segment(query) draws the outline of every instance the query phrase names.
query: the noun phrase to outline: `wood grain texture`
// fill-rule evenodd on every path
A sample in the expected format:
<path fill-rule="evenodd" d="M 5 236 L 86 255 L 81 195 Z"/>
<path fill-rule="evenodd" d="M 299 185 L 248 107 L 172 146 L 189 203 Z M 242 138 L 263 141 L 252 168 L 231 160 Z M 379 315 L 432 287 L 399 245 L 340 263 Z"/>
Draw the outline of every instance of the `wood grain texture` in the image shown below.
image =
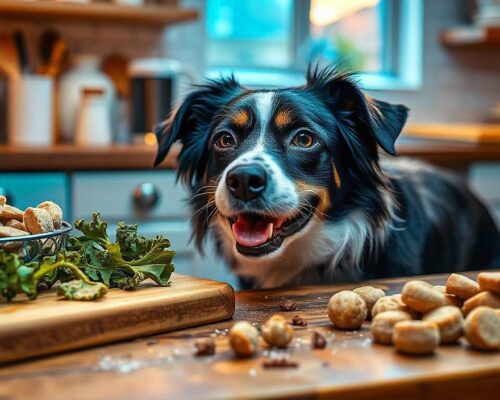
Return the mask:
<path fill-rule="evenodd" d="M 118 145 L 107 147 L 88 147 L 69 145 L 58 145 L 47 148 L 0 145 L 0 171 L 64 171 L 141 169 L 148 170 L 152 169 L 156 153 L 156 147 L 143 145 Z M 413 139 L 403 136 L 398 142 L 397 147 L 398 155 L 418 158 L 437 165 L 448 167 L 466 167 L 475 162 L 482 161 L 500 161 L 500 144 L 481 144 L 431 140 Z M 175 144 L 159 168 L 175 169 L 177 165 L 177 157 L 181 149 L 181 145 Z"/>
<path fill-rule="evenodd" d="M 245 399 L 282 398 L 305 399 L 437 399 L 497 399 L 500 388 L 500 355 L 496 353 L 484 353 L 471 350 L 464 341 L 452 346 L 441 346 L 434 356 L 414 357 L 398 354 L 392 347 L 372 344 L 368 322 L 358 331 L 343 331 L 334 329 L 326 317 L 326 306 L 331 295 L 337 291 L 368 284 L 382 288 L 389 294 L 399 292 L 408 278 L 345 285 L 311 286 L 292 289 L 245 291 L 236 294 L 236 311 L 233 320 L 132 341 L 16 364 L 12 364 L 0 369 L 0 398 L 11 399 L 69 399 Z M 262 367 L 264 354 L 251 359 L 234 359 L 223 332 L 237 320 L 247 320 L 258 325 L 278 311 L 290 320 L 298 313 L 308 320 L 308 326 L 295 328 L 296 338 L 287 352 L 291 359 L 299 363 L 298 368 L 269 370 Z M 194 358 L 192 349 L 195 338 L 214 336 L 217 347 L 216 356 Z M 318 329 L 328 337 L 328 347 L 323 350 L 310 350 L 311 329 Z M 284 298 L 297 302 L 298 310 L 290 312 L 281 312 L 279 304 Z M 419 278 L 434 284 L 445 284 L 447 274 Z M 475 277 L 476 272 L 467 275 Z"/>
<path fill-rule="evenodd" d="M 153 26 L 160 26 L 192 20 L 196 19 L 198 15 L 197 9 L 185 9 L 175 6 L 170 5 L 146 7 L 132 7 L 101 3 L 87 4 L 56 2 L 29 2 L 14 0 L 2 0 L 0 3 L 0 15 L 8 15 L 13 18 L 23 18 L 51 20 L 66 20 L 81 21 L 87 23 L 90 21 L 101 21 L 114 24 L 131 24 Z"/>
<path fill-rule="evenodd" d="M 127 291 L 113 289 L 101 300 L 89 302 L 66 301 L 57 297 L 54 290 L 44 292 L 34 301 L 30 301 L 25 298 L 16 299 L 11 303 L 0 303 L 0 364 L 26 358 L 54 353 L 151 334 L 176 330 L 231 318 L 234 311 L 234 292 L 230 285 L 219 282 L 173 274 L 170 287 L 159 287 L 152 282 L 143 284 L 139 290 Z"/>

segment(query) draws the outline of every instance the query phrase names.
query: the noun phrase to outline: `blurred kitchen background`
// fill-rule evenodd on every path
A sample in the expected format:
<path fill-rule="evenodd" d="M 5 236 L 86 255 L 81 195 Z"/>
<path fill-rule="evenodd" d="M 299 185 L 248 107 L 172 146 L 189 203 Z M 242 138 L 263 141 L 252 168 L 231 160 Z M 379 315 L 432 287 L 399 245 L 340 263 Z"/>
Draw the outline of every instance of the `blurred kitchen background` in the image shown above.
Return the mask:
<path fill-rule="evenodd" d="M 190 242 L 189 213 L 183 201 L 187 196 L 180 184 L 175 186 L 175 149 L 158 171 L 152 169 L 156 141 L 151 128 L 164 118 L 192 83 L 232 72 L 247 86 L 301 85 L 307 62 L 338 63 L 357 72 L 361 84 L 373 97 L 410 106 L 411 114 L 409 125 L 398 143 L 399 153 L 453 169 L 469 181 L 500 219 L 500 0 L 79 0 L 0 0 L 0 194 L 6 194 L 13 204 L 21 208 L 50 199 L 62 204 L 67 221 L 87 217 L 97 210 L 114 225 L 121 220 L 140 223 L 142 233 L 149 235 L 163 234 L 169 237 L 178 255 L 176 262 L 178 272 L 232 281 L 223 264 L 208 245 L 205 259 L 195 252 Z"/>

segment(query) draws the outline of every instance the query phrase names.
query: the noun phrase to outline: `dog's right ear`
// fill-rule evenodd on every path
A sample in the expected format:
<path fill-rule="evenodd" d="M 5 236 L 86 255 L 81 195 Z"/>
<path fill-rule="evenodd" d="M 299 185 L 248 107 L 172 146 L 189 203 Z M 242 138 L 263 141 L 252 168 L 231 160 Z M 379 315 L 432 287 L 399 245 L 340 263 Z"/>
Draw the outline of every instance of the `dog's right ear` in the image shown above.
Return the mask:
<path fill-rule="evenodd" d="M 182 177 L 191 187 L 195 186 L 197 181 L 201 180 L 207 167 L 207 142 L 212 125 L 216 116 L 222 107 L 245 89 L 232 76 L 228 78 L 221 78 L 217 80 L 210 80 L 205 84 L 195 86 L 195 90 L 187 96 L 177 109 L 173 111 L 166 121 L 159 125 L 155 130 L 158 146 L 157 155 L 154 163 L 155 167 L 161 163 L 174 143 L 179 140 L 182 144 L 182 149 L 178 158 L 178 177 Z"/>

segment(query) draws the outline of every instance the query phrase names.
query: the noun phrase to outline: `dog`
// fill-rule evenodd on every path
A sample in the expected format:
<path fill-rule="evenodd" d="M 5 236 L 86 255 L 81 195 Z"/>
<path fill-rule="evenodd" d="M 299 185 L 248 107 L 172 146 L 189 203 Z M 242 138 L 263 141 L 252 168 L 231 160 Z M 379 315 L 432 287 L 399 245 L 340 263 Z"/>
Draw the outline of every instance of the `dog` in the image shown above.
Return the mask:
<path fill-rule="evenodd" d="M 158 150 L 155 166 L 161 162 L 176 141 L 183 144 L 178 159 L 178 175 L 191 190 L 193 238 L 201 249 L 209 231 L 214 231 L 218 250 L 238 277 L 243 288 L 268 288 L 304 284 L 347 282 L 369 279 L 500 267 L 500 234 L 487 209 L 460 179 L 446 172 L 422 163 L 396 157 L 395 143 L 407 119 L 408 109 L 402 105 L 394 105 L 369 97 L 360 90 L 354 76 L 333 66 L 322 68 L 309 66 L 305 86 L 267 90 L 251 90 L 240 85 L 233 76 L 209 81 L 196 87 L 157 130 Z M 389 155 L 383 158 L 379 157 L 378 147 Z"/>

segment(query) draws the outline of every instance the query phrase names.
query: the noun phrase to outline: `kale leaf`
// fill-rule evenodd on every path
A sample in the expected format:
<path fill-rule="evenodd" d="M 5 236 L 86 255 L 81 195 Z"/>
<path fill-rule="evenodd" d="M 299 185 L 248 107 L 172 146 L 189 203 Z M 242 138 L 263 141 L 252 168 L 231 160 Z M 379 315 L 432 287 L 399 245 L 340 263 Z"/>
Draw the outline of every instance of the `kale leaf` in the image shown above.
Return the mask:
<path fill-rule="evenodd" d="M 94 213 L 90 221 L 80 220 L 75 221 L 75 228 L 81 231 L 82 235 L 78 237 L 71 236 L 65 249 L 54 256 L 44 257 L 41 261 L 24 263 L 21 257 L 0 248 L 0 296 L 10 301 L 19 293 L 24 293 L 31 299 L 36 298 L 40 286 L 50 287 L 59 280 L 58 293 L 67 299 L 76 300 L 92 300 L 103 296 L 109 287 L 116 287 L 126 290 L 135 289 L 143 281 L 148 278 L 161 286 L 168 286 L 171 275 L 174 270 L 173 259 L 176 253 L 169 249 L 170 243 L 165 237 L 158 236 L 152 240 L 138 234 L 138 226 L 119 223 L 116 232 L 116 242 L 111 242 L 107 232 L 108 223 L 100 218 L 99 213 Z"/>

